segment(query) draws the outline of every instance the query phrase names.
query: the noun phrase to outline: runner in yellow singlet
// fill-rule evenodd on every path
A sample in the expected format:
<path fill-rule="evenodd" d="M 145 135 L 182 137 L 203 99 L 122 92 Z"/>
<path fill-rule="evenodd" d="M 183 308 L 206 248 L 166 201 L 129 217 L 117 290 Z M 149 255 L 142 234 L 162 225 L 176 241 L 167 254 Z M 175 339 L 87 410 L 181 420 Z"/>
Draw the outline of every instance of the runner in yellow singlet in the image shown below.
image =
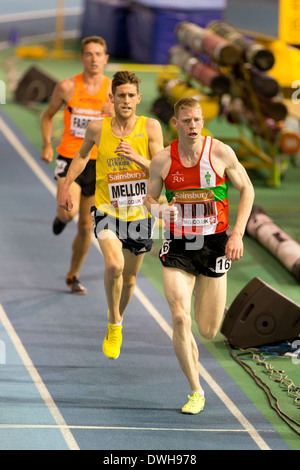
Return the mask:
<path fill-rule="evenodd" d="M 147 192 L 148 172 L 151 159 L 156 153 L 163 149 L 163 136 L 161 126 L 156 119 L 136 115 L 136 108 L 141 100 L 138 77 L 132 72 L 122 71 L 115 74 L 112 81 L 112 91 L 110 98 L 114 106 L 115 117 L 91 122 L 88 126 L 81 149 L 76 153 L 70 166 L 60 194 L 59 205 L 68 211 L 72 210 L 72 199 L 69 189 L 73 181 L 79 176 L 86 166 L 89 159 L 89 153 L 95 144 L 99 150 L 96 162 L 96 181 L 95 206 L 91 209 L 95 233 L 105 260 L 104 283 L 109 312 L 109 322 L 106 336 L 103 343 L 103 352 L 107 357 L 115 359 L 119 356 L 122 339 L 122 321 L 125 310 L 132 296 L 137 276 L 145 253 L 151 249 L 153 220 L 143 204 Z"/>

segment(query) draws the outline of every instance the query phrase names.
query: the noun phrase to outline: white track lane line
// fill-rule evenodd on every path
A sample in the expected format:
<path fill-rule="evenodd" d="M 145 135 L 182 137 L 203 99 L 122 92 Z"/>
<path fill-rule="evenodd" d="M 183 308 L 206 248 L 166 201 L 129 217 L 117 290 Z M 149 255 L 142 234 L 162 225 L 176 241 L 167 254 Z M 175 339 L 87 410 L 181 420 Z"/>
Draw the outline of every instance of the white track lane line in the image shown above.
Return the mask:
<path fill-rule="evenodd" d="M 241 412 L 207 371 L 199 362 L 200 373 L 203 378 L 242 426 L 248 433 L 261 450 L 271 450 L 270 448 L 254 427 Z M 12 130 L 0 116 L 0 128 L 4 136 L 21 157 L 28 165 L 38 178 L 51 193 L 56 198 L 56 186 L 44 172 L 31 154 L 26 149 Z M 152 317 L 159 325 L 172 341 L 173 330 L 137 285 L 134 294 Z M 93 244 L 100 250 L 96 239 L 93 239 Z"/>
<path fill-rule="evenodd" d="M 136 431 L 161 431 L 184 432 L 200 432 L 223 433 L 247 433 L 248 431 L 244 429 L 213 428 L 183 428 L 155 427 L 119 426 L 115 426 L 79 425 L 67 425 L 66 427 L 70 429 L 83 430 L 107 430 Z M 64 427 L 62 426 L 53 425 L 37 424 L 35 425 L 31 424 L 0 424 L 0 429 L 56 429 Z M 274 430 L 261 430 L 260 432 L 264 433 L 277 432 Z"/>

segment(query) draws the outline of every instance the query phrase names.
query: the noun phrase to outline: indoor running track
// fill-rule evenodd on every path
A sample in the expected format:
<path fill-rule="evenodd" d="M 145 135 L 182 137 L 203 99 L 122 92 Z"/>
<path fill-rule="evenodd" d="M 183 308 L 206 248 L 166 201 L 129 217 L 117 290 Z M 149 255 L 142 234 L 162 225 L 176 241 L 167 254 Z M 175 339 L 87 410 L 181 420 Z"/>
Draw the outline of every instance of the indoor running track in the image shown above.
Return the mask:
<path fill-rule="evenodd" d="M 206 396 L 206 408 L 197 416 L 182 415 L 180 409 L 187 399 L 189 388 L 174 354 L 171 339 L 172 334 L 169 309 L 164 298 L 143 275 L 139 275 L 136 291 L 124 319 L 124 339 L 120 357 L 115 362 L 104 358 L 101 348 L 107 325 L 107 309 L 103 286 L 104 262 L 96 244 L 92 245 L 81 274 L 82 281 L 88 288 L 88 296 L 73 296 L 65 289 L 64 278 L 69 262 L 71 240 L 75 233 L 75 223 L 71 223 L 58 238 L 53 235 L 51 229 L 56 203 L 52 168 L 41 162 L 37 152 L 5 116 L 0 114 L 0 219 L 1 223 L 0 244 L 0 450 L 7 450 L 181 450 L 272 450 L 289 449 L 286 443 L 201 343 L 199 343 L 202 381 Z"/>

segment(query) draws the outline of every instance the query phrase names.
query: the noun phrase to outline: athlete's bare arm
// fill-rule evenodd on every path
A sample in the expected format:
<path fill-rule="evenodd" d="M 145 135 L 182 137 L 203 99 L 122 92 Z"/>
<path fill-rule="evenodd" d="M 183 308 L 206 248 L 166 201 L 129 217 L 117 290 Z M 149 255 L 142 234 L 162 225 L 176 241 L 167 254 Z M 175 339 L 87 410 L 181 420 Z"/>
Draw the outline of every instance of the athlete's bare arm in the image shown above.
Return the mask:
<path fill-rule="evenodd" d="M 160 123 L 155 119 L 149 118 L 147 118 L 146 125 L 149 141 L 149 147 L 150 153 L 152 158 L 159 152 L 164 149 L 164 144 L 163 135 Z"/>
<path fill-rule="evenodd" d="M 48 163 L 52 161 L 53 155 L 53 150 L 51 144 L 53 121 L 55 114 L 59 111 L 61 107 L 67 103 L 72 96 L 75 90 L 75 82 L 73 78 L 68 78 L 59 82 L 54 89 L 48 108 L 46 110 L 43 114 L 41 120 L 41 129 L 43 141 L 43 147 L 42 152 L 40 158 L 44 161 Z"/>
<path fill-rule="evenodd" d="M 238 206 L 238 212 L 235 224 L 231 235 L 227 243 L 225 253 L 228 259 L 234 261 L 239 259 L 243 254 L 243 238 L 247 222 L 249 218 L 253 204 L 254 198 L 254 189 L 245 169 L 239 161 L 234 151 L 227 145 L 217 140 L 215 147 L 213 147 L 213 161 L 216 165 L 215 169 L 220 175 L 221 165 L 224 165 L 224 171 L 233 185 L 240 192 L 240 198 Z"/>
<path fill-rule="evenodd" d="M 94 145 L 99 146 L 100 138 L 101 137 L 102 121 L 91 121 L 88 126 L 86 130 L 85 137 L 82 144 L 80 149 L 75 155 L 69 167 L 64 183 L 60 192 L 58 203 L 60 207 L 61 207 L 68 211 L 72 210 L 72 201 L 69 189 L 71 185 L 76 179 L 84 170 L 86 166 L 89 159 L 91 150 Z"/>

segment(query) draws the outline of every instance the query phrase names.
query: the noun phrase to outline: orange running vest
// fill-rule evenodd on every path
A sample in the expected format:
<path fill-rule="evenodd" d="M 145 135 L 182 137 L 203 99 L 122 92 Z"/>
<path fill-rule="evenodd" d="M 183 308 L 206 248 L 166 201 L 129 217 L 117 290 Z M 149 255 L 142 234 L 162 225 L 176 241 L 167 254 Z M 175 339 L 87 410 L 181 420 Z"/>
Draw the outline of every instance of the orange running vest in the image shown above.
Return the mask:
<path fill-rule="evenodd" d="M 102 119 L 106 116 L 100 114 L 104 103 L 108 102 L 108 89 L 110 82 L 108 77 L 105 76 L 101 87 L 97 93 L 92 95 L 88 94 L 85 89 L 82 74 L 75 75 L 75 91 L 72 97 L 65 107 L 63 119 L 64 129 L 61 142 L 57 149 L 58 154 L 64 157 L 71 158 L 78 152 L 82 144 L 87 126 L 90 121 L 98 119 Z M 90 159 L 96 160 L 98 152 L 97 148 L 95 145 L 90 152 Z"/>
<path fill-rule="evenodd" d="M 206 235 L 223 232 L 229 227 L 228 212 L 228 180 L 227 175 L 223 178 L 218 175 L 213 168 L 211 161 L 211 157 L 212 137 L 206 136 L 199 160 L 195 166 L 191 167 L 185 167 L 181 162 L 178 151 L 178 141 L 172 142 L 170 154 L 171 156 L 171 166 L 168 174 L 164 181 L 166 197 L 169 203 L 175 197 L 179 213 L 178 220 L 173 225 L 165 221 L 165 229 L 178 237 L 182 237 L 182 235 Z"/>

